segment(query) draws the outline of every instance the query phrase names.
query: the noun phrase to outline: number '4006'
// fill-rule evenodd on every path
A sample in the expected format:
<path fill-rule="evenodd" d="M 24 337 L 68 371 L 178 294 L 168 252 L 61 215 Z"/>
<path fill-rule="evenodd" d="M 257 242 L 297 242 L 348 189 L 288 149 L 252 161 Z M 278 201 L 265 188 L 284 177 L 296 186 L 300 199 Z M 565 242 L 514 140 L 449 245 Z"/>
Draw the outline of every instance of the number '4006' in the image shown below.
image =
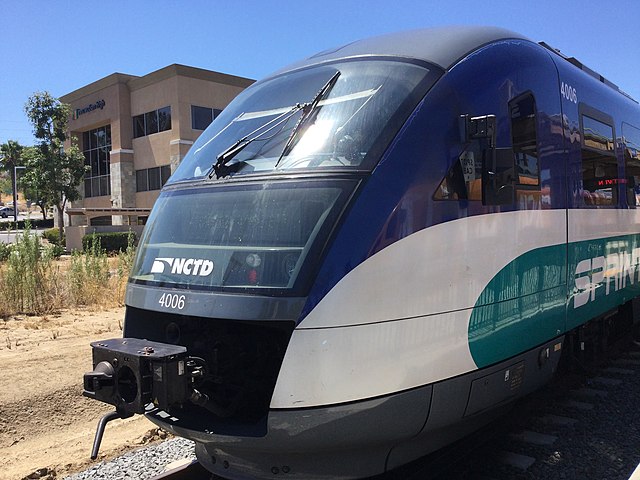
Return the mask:
<path fill-rule="evenodd" d="M 182 310 L 184 308 L 186 299 L 185 295 L 180 295 L 176 294 L 164 293 L 160 298 L 158 302 L 162 307 L 167 308 Z"/>

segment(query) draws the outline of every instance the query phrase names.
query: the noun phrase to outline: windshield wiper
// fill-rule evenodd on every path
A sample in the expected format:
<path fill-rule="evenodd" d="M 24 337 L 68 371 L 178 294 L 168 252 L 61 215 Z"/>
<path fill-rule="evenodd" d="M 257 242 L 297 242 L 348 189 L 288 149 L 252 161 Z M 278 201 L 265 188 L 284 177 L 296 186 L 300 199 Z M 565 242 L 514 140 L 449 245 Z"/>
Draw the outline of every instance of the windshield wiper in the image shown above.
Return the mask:
<path fill-rule="evenodd" d="M 226 176 L 234 170 L 233 165 L 227 165 L 231 160 L 250 144 L 257 140 L 266 140 L 261 137 L 286 122 L 298 111 L 305 108 L 306 104 L 295 104 L 292 108 L 260 126 L 224 150 L 216 157 L 216 161 L 212 166 L 208 178 L 212 178 L 214 174 L 218 178 Z M 238 166 L 243 162 L 237 162 Z"/>
<path fill-rule="evenodd" d="M 296 133 L 300 131 L 301 126 L 308 121 L 314 111 L 319 103 L 330 89 L 334 86 L 341 72 L 337 71 L 322 88 L 321 88 L 310 102 L 302 104 L 298 103 L 289 110 L 260 126 L 228 147 L 216 157 L 216 162 L 212 165 L 209 177 L 221 178 L 228 175 L 238 169 L 243 162 L 239 162 L 229 165 L 230 161 L 251 143 L 257 140 L 267 140 L 274 137 L 262 138 L 264 135 L 285 123 L 298 111 L 302 109 L 302 115 L 294 127 L 274 167 L 274 169 L 288 152 L 297 137 Z"/>
<path fill-rule="evenodd" d="M 297 123 L 293 128 L 274 167 L 275 169 L 282 159 L 288 154 L 292 147 L 295 139 L 299 136 L 298 133 L 302 132 L 301 127 L 308 122 L 319 103 L 324 97 L 333 87 L 337 81 L 341 73 L 340 71 L 337 71 L 317 93 L 311 102 L 307 103 L 302 106 L 303 112 Z"/>

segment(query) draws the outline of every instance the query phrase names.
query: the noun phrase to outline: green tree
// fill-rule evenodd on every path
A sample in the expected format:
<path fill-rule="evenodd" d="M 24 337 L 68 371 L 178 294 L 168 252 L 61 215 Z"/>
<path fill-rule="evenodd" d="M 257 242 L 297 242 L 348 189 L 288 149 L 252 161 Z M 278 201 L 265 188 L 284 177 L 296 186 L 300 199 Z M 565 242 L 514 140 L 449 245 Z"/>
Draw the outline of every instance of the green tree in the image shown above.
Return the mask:
<path fill-rule="evenodd" d="M 8 140 L 6 143 L 0 144 L 0 168 L 9 172 L 11 184 L 11 191 L 13 191 L 14 180 L 13 178 L 15 171 L 14 166 L 23 166 L 23 159 L 24 147 L 19 142 L 12 140 Z M 15 204 L 14 209 L 18 207 Z"/>
<path fill-rule="evenodd" d="M 12 191 L 12 184 L 11 179 L 8 173 L 4 173 L 0 174 L 0 193 L 1 193 L 5 195 L 11 195 Z"/>
<path fill-rule="evenodd" d="M 47 92 L 37 92 L 30 97 L 25 105 L 25 111 L 34 128 L 34 135 L 37 140 L 36 146 L 23 153 L 26 169 L 22 179 L 31 191 L 37 191 L 42 202 L 56 207 L 61 239 L 63 235 L 64 218 L 63 214 L 67 201 L 74 201 L 80 199 L 80 193 L 78 189 L 86 171 L 83 154 L 76 145 L 72 144 L 70 148 L 64 150 L 64 143 L 68 138 L 68 120 L 70 113 L 70 106 L 62 103 Z"/>
<path fill-rule="evenodd" d="M 40 191 L 37 189 L 38 185 L 32 185 L 29 181 L 29 176 L 25 182 L 24 174 L 20 178 L 20 182 L 25 199 L 29 200 L 40 207 L 43 219 L 47 220 L 47 210 L 50 205 L 45 198 L 40 195 Z M 30 147 L 25 147 L 22 154 L 25 161 L 38 154 L 33 151 L 38 149 L 32 146 Z"/>
<path fill-rule="evenodd" d="M 0 168 L 7 170 L 12 169 L 16 165 L 21 165 L 21 158 L 24 147 L 18 142 L 13 140 L 8 140 L 6 143 L 0 144 Z"/>

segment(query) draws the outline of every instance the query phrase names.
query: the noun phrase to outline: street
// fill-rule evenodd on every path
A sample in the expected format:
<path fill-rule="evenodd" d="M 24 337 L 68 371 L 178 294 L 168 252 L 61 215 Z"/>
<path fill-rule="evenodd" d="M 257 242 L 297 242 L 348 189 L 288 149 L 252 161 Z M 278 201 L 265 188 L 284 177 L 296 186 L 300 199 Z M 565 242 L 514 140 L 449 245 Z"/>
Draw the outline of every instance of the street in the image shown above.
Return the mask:
<path fill-rule="evenodd" d="M 13 216 L 6 218 L 0 218 L 0 243 L 15 243 L 17 235 L 23 234 L 23 230 L 10 229 L 13 223 Z M 43 218 L 40 213 L 32 213 L 28 215 L 22 213 L 18 215 L 18 221 L 26 220 L 30 219 L 34 220 Z M 38 234 L 47 229 L 42 228 L 38 229 L 31 229 Z"/>

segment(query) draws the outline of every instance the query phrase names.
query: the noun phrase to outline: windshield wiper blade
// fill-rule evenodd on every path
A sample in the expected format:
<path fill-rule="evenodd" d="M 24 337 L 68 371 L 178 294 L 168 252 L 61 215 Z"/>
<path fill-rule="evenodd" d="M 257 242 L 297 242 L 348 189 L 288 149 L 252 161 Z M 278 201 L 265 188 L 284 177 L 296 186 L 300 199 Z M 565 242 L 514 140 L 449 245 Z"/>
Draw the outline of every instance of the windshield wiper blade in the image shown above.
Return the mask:
<path fill-rule="evenodd" d="M 284 156 L 288 154 L 303 125 L 311 118 L 311 114 L 315 111 L 319 103 L 333 87 L 337 81 L 341 73 L 340 71 L 337 71 L 317 93 L 311 102 L 307 103 L 302 106 L 303 112 L 297 123 L 293 128 L 274 167 L 277 167 Z"/>
<path fill-rule="evenodd" d="M 212 178 L 214 174 L 218 178 L 226 176 L 234 170 L 233 165 L 228 165 L 231 160 L 250 144 L 254 141 L 259 140 L 266 134 L 289 120 L 296 112 L 304 108 L 306 104 L 296 104 L 290 109 L 284 112 L 273 119 L 260 126 L 231 145 L 223 151 L 216 157 L 216 161 L 212 166 L 208 178 Z M 236 162 L 239 164 L 243 162 Z"/>

